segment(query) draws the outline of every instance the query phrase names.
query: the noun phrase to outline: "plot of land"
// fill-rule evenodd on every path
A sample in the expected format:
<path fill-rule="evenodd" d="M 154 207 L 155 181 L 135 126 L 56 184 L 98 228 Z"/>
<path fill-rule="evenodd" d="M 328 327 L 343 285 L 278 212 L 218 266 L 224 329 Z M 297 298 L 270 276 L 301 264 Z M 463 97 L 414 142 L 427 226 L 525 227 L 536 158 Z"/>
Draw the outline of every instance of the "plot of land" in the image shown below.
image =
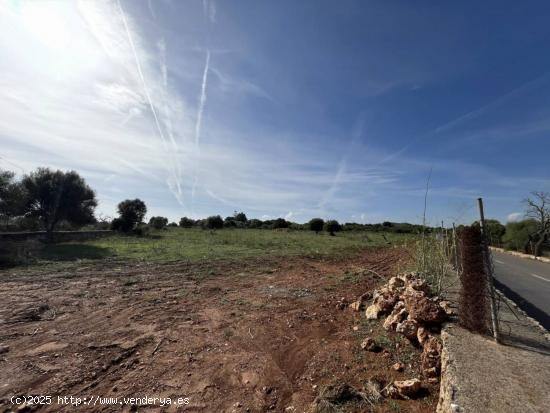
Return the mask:
<path fill-rule="evenodd" d="M 402 247 L 371 247 L 346 257 L 324 256 L 250 257 L 237 260 L 202 260 L 166 263 L 146 263 L 133 260 L 108 259 L 42 267 L 17 268 L 1 271 L 0 343 L 9 346 L 9 352 L 0 355 L 1 409 L 10 409 L 10 396 L 32 394 L 116 397 L 129 396 L 188 397 L 190 402 L 183 410 L 192 412 L 269 411 L 307 411 L 323 385 L 345 382 L 360 388 L 369 377 L 388 381 L 419 376 L 418 350 L 405 340 L 381 329 L 379 321 L 367 322 L 361 314 L 342 307 L 341 299 L 350 302 L 405 266 L 408 255 Z M 439 389 L 427 387 L 428 396 L 417 400 L 386 401 L 374 406 L 375 411 L 434 411 Z M 375 337 L 379 344 L 392 350 L 391 358 L 360 350 L 359 342 L 367 335 Z M 121 411 L 120 406 L 80 407 L 79 411 Z M 372 406 L 350 404 L 341 407 L 346 411 L 368 411 Z M 44 411 L 75 411 L 74 407 L 53 404 Z M 402 373 L 391 370 L 390 366 L 397 361 L 405 362 L 406 368 Z M 173 405 L 152 411 L 176 411 Z"/>

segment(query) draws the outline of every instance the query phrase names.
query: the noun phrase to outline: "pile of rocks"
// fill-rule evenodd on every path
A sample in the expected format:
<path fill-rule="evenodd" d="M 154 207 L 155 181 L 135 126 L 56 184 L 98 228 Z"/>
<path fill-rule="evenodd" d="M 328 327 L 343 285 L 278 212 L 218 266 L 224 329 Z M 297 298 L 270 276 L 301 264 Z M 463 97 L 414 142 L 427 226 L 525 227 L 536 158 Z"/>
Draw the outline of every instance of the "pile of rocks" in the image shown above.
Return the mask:
<path fill-rule="evenodd" d="M 422 347 L 421 366 L 423 375 L 432 383 L 436 383 L 439 379 L 441 364 L 440 360 L 442 347 L 440 339 L 432 333 L 439 330 L 441 325 L 452 313 L 449 303 L 432 294 L 427 283 L 415 273 L 408 273 L 392 278 L 384 285 L 373 292 L 371 303 L 368 295 L 363 295 L 349 306 L 355 311 L 365 310 L 366 319 L 378 319 L 383 315 L 387 315 L 383 323 L 383 328 L 401 334 L 414 344 Z M 395 382 L 388 390 L 388 397 L 407 397 L 420 390 L 420 381 L 416 379 L 399 382 Z M 360 346 L 366 350 L 373 351 L 377 350 L 375 343 L 371 338 L 367 337 Z M 403 366 L 394 366 L 396 370 L 401 370 Z"/>

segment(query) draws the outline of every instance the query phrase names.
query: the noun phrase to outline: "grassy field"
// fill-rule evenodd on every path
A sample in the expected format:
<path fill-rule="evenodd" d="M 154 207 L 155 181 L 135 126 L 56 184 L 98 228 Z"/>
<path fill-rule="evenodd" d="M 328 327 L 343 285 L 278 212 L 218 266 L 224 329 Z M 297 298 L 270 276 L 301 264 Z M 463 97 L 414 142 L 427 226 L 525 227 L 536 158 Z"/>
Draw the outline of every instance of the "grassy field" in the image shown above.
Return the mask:
<path fill-rule="evenodd" d="M 243 229 L 226 229 L 215 231 L 196 229 L 170 228 L 154 232 L 148 237 L 115 236 L 79 243 L 62 243 L 48 246 L 41 254 L 40 259 L 48 261 L 63 261 L 81 259 L 98 259 L 112 257 L 123 259 L 165 262 L 180 260 L 196 261 L 203 260 L 267 256 L 316 255 L 323 256 L 351 254 L 369 246 L 387 245 L 385 238 L 392 244 L 401 243 L 411 239 L 411 235 L 356 232 L 342 232 L 333 237 L 325 233 L 316 234 L 310 231 L 290 231 Z"/>

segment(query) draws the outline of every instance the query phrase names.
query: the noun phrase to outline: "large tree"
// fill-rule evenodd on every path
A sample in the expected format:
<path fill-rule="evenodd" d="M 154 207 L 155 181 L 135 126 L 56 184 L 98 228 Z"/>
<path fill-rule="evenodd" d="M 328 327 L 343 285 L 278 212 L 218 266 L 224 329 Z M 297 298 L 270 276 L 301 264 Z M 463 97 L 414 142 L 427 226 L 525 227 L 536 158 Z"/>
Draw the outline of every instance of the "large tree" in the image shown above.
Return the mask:
<path fill-rule="evenodd" d="M 524 202 L 526 205 L 526 217 L 533 219 L 537 222 L 537 228 L 535 233 L 530 235 L 534 244 L 534 250 L 533 252 L 535 256 L 540 256 L 542 252 L 542 247 L 550 238 L 550 193 L 544 192 L 536 191 L 531 193 L 531 197 L 527 198 Z"/>
<path fill-rule="evenodd" d="M 112 221 L 112 229 L 127 232 L 132 231 L 138 224 L 142 223 L 147 211 L 145 203 L 139 199 L 134 199 L 132 200 L 128 199 L 119 203 L 117 208 L 120 216 Z"/>
<path fill-rule="evenodd" d="M 15 181 L 15 175 L 13 172 L 0 170 L 0 219 L 2 219 L 7 229 L 11 218 L 24 215 L 25 211 L 26 195 L 26 191 L 21 182 Z"/>
<path fill-rule="evenodd" d="M 315 231 L 316 235 L 317 234 L 323 230 L 324 224 L 324 220 L 320 218 L 314 218 L 310 220 L 308 224 L 311 231 Z"/>
<path fill-rule="evenodd" d="M 43 224 L 50 240 L 57 223 L 61 221 L 66 221 L 75 226 L 81 226 L 95 221 L 94 212 L 97 205 L 95 193 L 75 171 L 64 172 L 59 170 L 55 171 L 48 168 L 38 168 L 37 170 L 23 177 L 22 184 L 27 193 L 26 204 L 26 211 L 29 216 L 37 217 Z"/>

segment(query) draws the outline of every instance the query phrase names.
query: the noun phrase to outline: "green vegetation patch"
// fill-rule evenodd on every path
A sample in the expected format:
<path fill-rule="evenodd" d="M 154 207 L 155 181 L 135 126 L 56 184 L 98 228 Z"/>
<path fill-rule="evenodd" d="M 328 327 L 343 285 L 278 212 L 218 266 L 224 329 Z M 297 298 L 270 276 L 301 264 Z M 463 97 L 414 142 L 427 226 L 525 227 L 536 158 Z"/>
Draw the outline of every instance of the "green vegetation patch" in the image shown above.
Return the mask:
<path fill-rule="evenodd" d="M 82 259 L 97 259 L 107 257 L 115 257 L 119 259 L 141 260 L 159 262 L 166 262 L 183 260 L 192 261 L 270 256 L 293 256 L 302 255 L 331 256 L 356 253 L 365 247 L 386 245 L 388 241 L 394 244 L 402 243 L 410 239 L 411 235 L 393 234 L 371 233 L 367 237 L 365 232 L 341 232 L 334 236 L 323 233 L 318 235 L 310 231 L 286 231 L 251 229 L 204 230 L 195 228 L 183 228 L 172 227 L 154 232 L 148 237 L 140 237 L 119 235 L 77 243 L 47 245 L 40 258 L 51 261 Z"/>

